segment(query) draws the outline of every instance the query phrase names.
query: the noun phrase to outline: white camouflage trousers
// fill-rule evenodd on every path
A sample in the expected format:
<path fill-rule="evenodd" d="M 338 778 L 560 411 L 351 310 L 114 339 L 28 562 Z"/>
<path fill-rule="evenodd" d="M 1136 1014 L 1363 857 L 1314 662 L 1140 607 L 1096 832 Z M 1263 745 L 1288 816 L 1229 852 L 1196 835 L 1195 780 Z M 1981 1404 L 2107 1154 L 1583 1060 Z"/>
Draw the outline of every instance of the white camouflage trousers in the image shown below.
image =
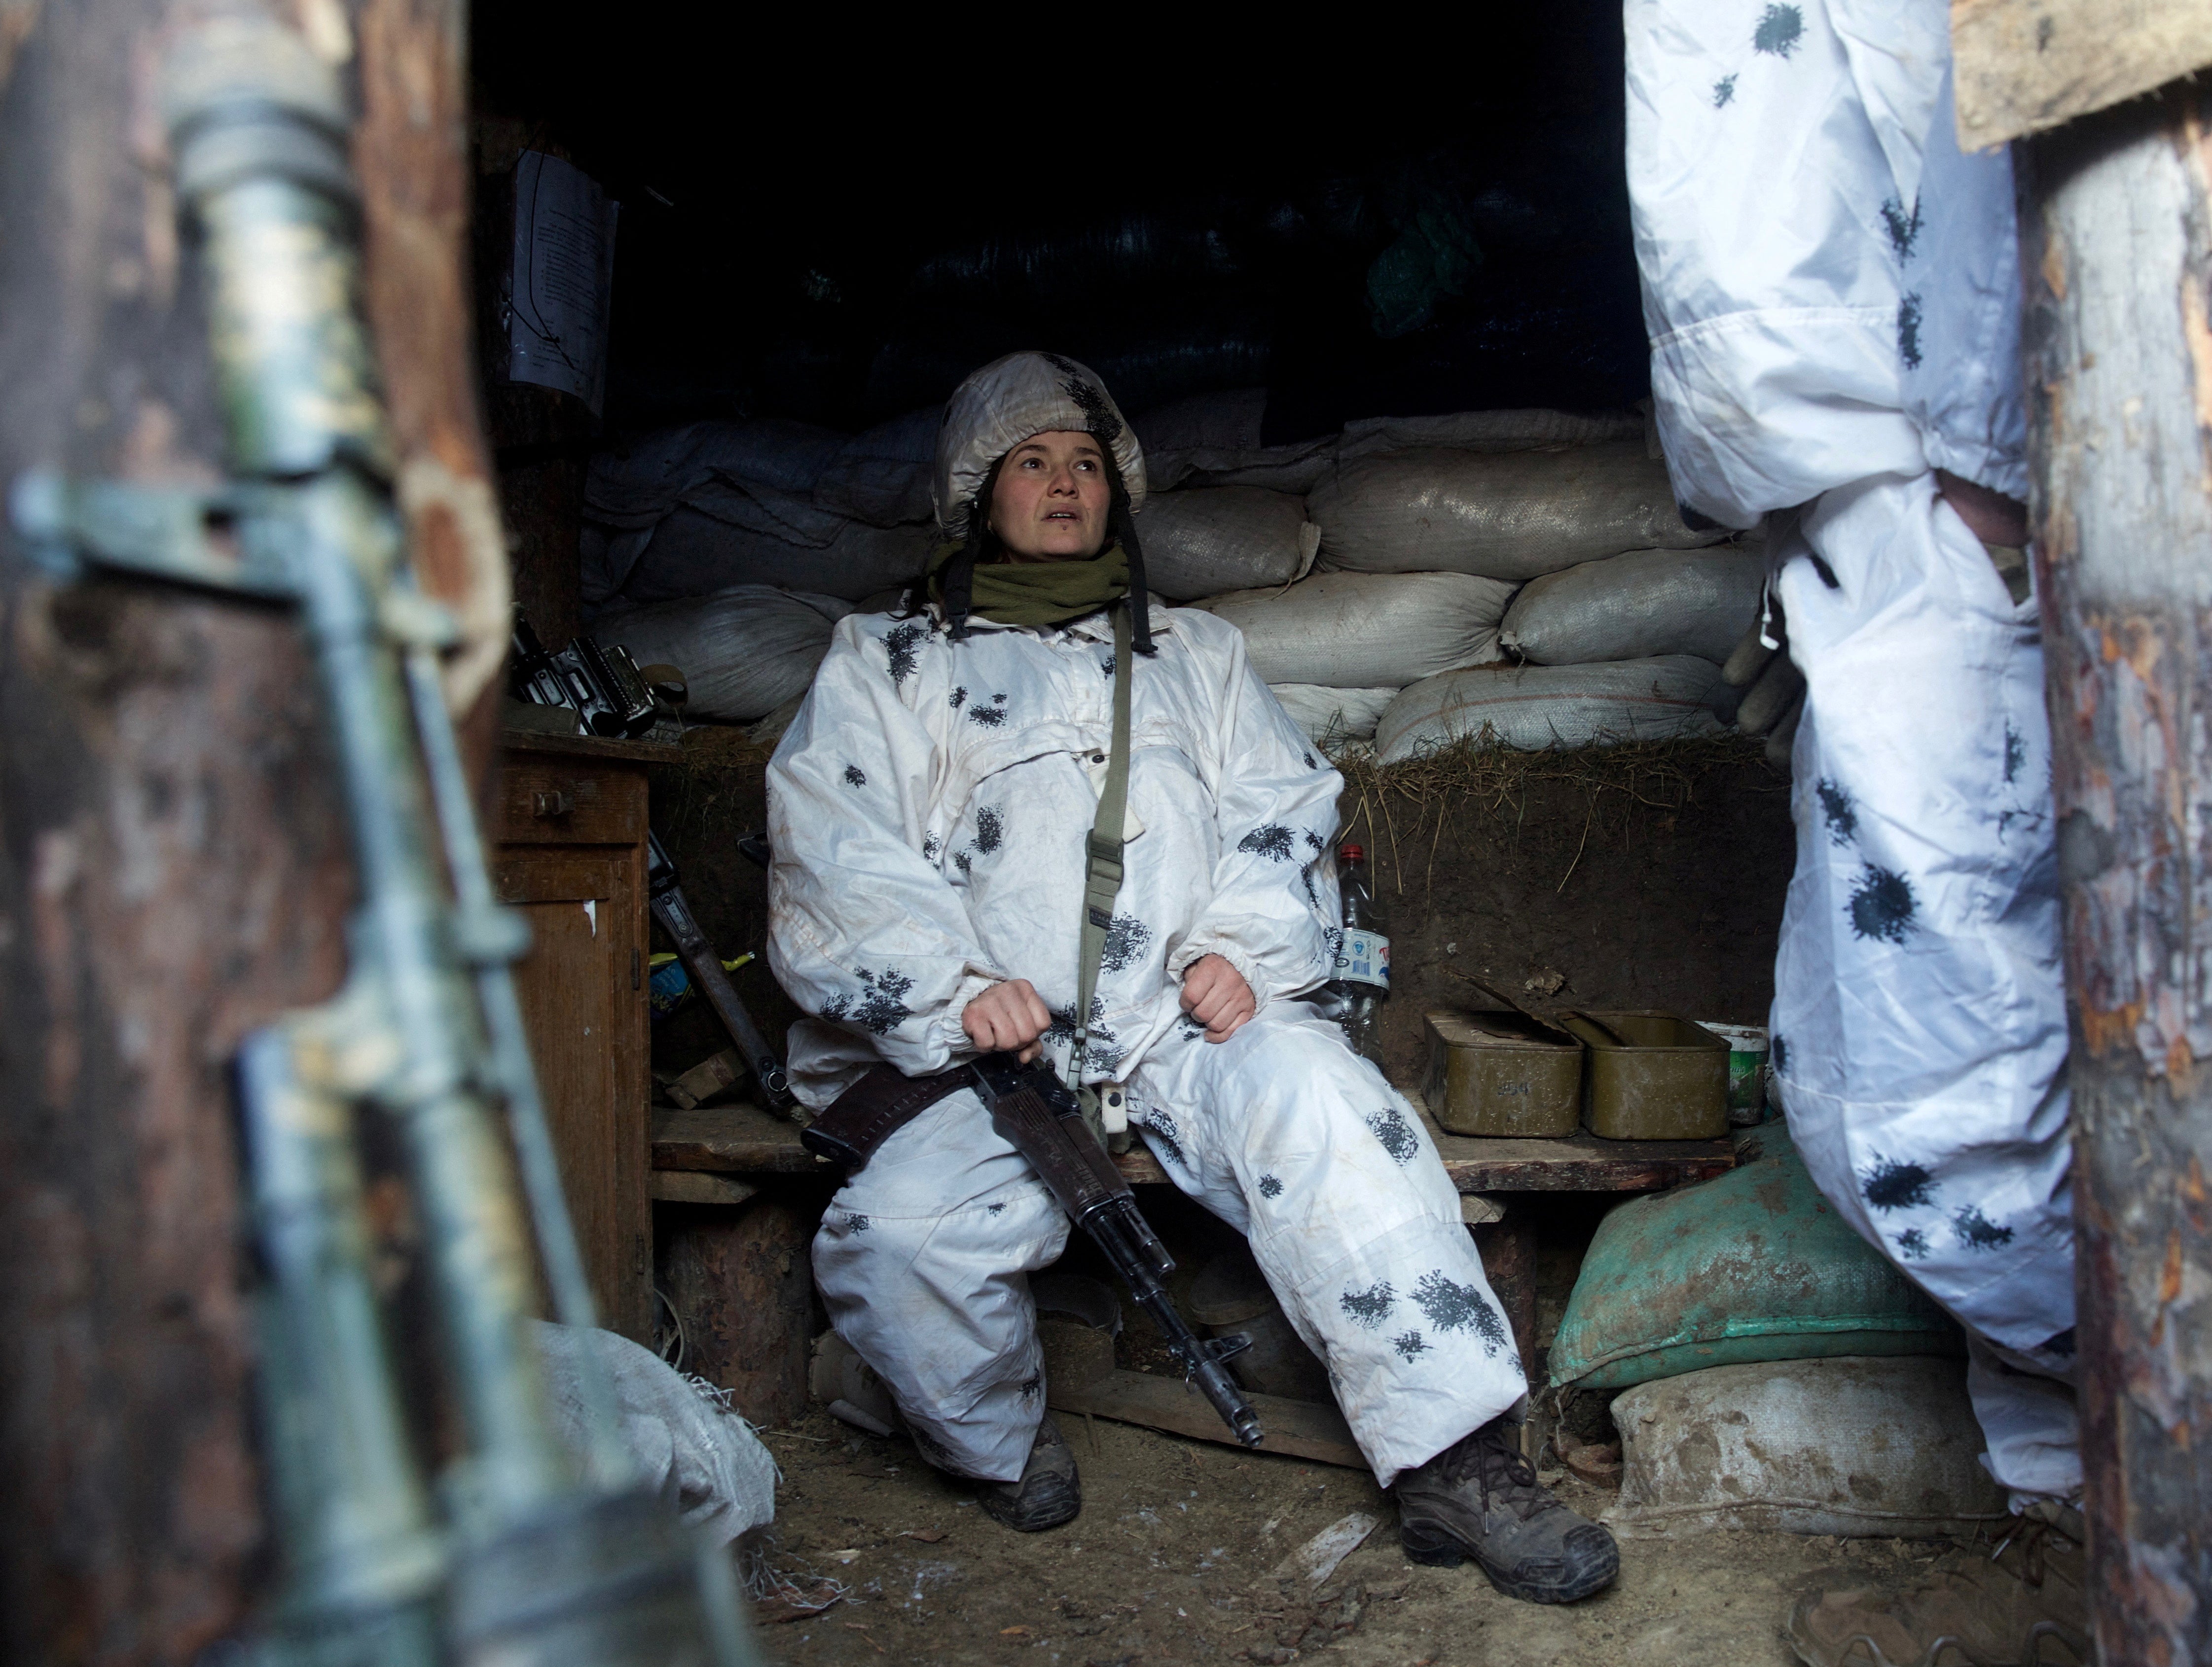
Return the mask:
<path fill-rule="evenodd" d="M 1129 1084 L 1133 1120 L 1176 1185 L 1243 1233 L 1297 1333 L 1326 1363 L 1340 1408 L 1382 1485 L 1520 1402 L 1526 1384 L 1513 1340 L 1461 1217 L 1458 1197 L 1418 1116 L 1328 1021 L 1281 1003 L 1217 1045 L 1188 1024 L 1153 1048 Z M 1059 1256 L 1070 1224 L 1025 1161 L 993 1131 L 977 1095 L 963 1089 L 894 1134 L 835 1196 L 813 1245 L 814 1273 L 836 1329 L 886 1380 L 927 1457 L 945 1469 L 994 1481 L 1019 1476 L 1046 1402 L 1042 1360 L 1026 1276 Z"/>
<path fill-rule="evenodd" d="M 1988 1467 L 2016 1498 L 2075 1494 L 2081 1477 L 2070 1391 L 2075 1314 L 2064 1010 L 2048 735 L 2035 603 L 2014 605 L 1979 544 L 1938 496 L 1931 475 L 1875 478 L 1825 493 L 1803 529 L 1813 555 L 1786 562 L 1778 578 L 1793 658 L 1808 678 L 1808 704 L 1792 756 L 1798 856 L 1784 916 L 1771 1021 L 1773 1064 L 1794 1140 L 1814 1180 L 1846 1220 L 1967 1327 L 1972 1348 L 1968 1385 L 1989 1445 Z"/>

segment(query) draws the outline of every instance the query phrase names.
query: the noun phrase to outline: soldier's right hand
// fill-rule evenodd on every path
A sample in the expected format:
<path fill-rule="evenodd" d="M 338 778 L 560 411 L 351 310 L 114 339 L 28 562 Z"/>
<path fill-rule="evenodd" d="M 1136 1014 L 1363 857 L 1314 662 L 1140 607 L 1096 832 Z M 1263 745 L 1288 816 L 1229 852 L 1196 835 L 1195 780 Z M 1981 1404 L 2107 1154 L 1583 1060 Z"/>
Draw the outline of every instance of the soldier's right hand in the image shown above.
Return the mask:
<path fill-rule="evenodd" d="M 1012 1052 L 1025 1064 L 1042 1052 L 1038 1039 L 1053 1023 L 1051 1014 L 1028 980 L 1014 979 L 993 985 L 969 1001 L 962 1013 L 963 1031 L 980 1052 Z"/>

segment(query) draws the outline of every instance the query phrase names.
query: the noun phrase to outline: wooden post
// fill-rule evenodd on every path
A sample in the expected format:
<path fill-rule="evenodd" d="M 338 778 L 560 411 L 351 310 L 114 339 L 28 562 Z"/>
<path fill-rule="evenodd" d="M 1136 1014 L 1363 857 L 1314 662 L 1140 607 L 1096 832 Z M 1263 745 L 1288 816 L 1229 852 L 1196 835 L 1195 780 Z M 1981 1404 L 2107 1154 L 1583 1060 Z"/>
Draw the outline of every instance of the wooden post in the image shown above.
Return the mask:
<path fill-rule="evenodd" d="M 287 611 L 116 579 L 57 586 L 0 531 L 0 1659 L 58 1664 L 182 1664 L 241 1623 L 267 1566 L 249 1400 L 252 1353 L 231 1121 L 230 1062 L 241 1036 L 288 1008 L 329 997 L 343 975 L 351 865 L 313 678 L 296 623 Z M 169 32 L 218 0 L 0 1 L 0 489 L 33 465 L 151 484 L 212 483 L 222 472 L 204 317 L 170 190 L 156 72 Z M 377 324 L 414 323 L 380 344 L 425 588 L 454 603 L 471 636 L 458 674 L 487 682 L 504 638 L 504 569 L 486 576 L 483 478 L 467 379 L 465 284 L 431 285 L 425 275 L 461 272 L 460 0 L 385 0 L 345 8 L 285 0 L 219 0 L 298 25 L 332 62 L 350 62 L 379 27 L 409 39 L 363 86 L 369 299 Z"/>
<path fill-rule="evenodd" d="M 2085 1463 L 2099 1658 L 2112 1664 L 2212 1660 L 2212 88 L 2200 82 L 2075 121 L 2019 146 L 2035 527 L 2048 670 L 2071 1021 Z"/>
<path fill-rule="evenodd" d="M 1501 1305 L 1518 1352 L 1533 1378 L 1535 1370 L 1533 1343 L 1536 1306 L 1536 1260 L 1537 1236 L 1534 1208 L 1526 1199 L 1515 1199 L 1502 1220 L 1474 1226 L 1471 1233 L 1493 1293 Z"/>
<path fill-rule="evenodd" d="M 738 1207 L 664 1205 L 663 1287 L 686 1332 L 685 1370 L 734 1391 L 733 1409 L 759 1426 L 781 1425 L 804 1414 L 807 1402 L 807 1370 L 815 1327 L 810 1245 L 823 1214 L 819 1192 L 809 1188 L 802 1196 L 764 1195 Z"/>

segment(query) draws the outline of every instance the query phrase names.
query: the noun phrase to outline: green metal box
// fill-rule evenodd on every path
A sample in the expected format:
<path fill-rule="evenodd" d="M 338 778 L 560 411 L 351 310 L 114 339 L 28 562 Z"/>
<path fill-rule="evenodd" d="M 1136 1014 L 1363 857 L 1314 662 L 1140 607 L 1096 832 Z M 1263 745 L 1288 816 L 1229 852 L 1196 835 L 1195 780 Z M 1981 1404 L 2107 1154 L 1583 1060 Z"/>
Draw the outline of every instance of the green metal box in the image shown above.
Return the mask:
<path fill-rule="evenodd" d="M 1439 1126 L 1453 1135 L 1562 1138 L 1575 1134 L 1580 1125 L 1583 1048 L 1577 1039 L 1535 1016 L 1513 1010 L 1432 1009 L 1427 1013 L 1428 1052 L 1425 1097 Z"/>
<path fill-rule="evenodd" d="M 1729 1042 L 1684 1018 L 1658 1011 L 1579 1011 L 1561 1013 L 1561 1023 L 1588 1048 L 1583 1098 L 1583 1122 L 1596 1136 L 1620 1140 L 1710 1140 L 1728 1135 Z"/>

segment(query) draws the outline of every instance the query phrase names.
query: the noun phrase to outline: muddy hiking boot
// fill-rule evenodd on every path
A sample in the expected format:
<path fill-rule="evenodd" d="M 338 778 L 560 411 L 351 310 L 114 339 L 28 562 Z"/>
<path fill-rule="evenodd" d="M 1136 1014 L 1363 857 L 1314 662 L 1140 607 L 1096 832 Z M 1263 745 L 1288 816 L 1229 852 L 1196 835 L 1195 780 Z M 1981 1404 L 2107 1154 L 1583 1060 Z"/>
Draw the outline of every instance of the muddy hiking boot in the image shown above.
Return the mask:
<path fill-rule="evenodd" d="M 978 1483 L 978 1503 L 994 1520 L 1019 1532 L 1036 1532 L 1058 1527 L 1073 1519 L 1081 1509 L 1081 1494 L 1074 1455 L 1048 1413 L 1041 1422 L 1021 1478 L 1010 1483 Z"/>
<path fill-rule="evenodd" d="M 2086 1667 L 2091 1662 L 2081 1517 L 2069 1508 L 2038 1506 L 2038 1513 L 2018 1520 L 1994 1554 L 1972 1552 L 1954 1569 L 1942 1571 L 1897 1593 L 1866 1587 L 1813 1593 L 1797 1603 L 1784 1630 L 1787 1640 L 1807 1667 Z"/>
<path fill-rule="evenodd" d="M 1512 1443 L 1512 1433 L 1502 1419 L 1492 1421 L 1424 1464 L 1400 1475 L 1392 1489 L 1401 1514 L 1401 1540 L 1409 1561 L 1424 1565 L 1451 1567 L 1473 1558 L 1500 1593 L 1535 1603 L 1568 1603 L 1589 1596 L 1613 1582 L 1619 1571 L 1618 1548 L 1609 1530 L 1578 1515 L 1537 1482 L 1534 1471 Z"/>

